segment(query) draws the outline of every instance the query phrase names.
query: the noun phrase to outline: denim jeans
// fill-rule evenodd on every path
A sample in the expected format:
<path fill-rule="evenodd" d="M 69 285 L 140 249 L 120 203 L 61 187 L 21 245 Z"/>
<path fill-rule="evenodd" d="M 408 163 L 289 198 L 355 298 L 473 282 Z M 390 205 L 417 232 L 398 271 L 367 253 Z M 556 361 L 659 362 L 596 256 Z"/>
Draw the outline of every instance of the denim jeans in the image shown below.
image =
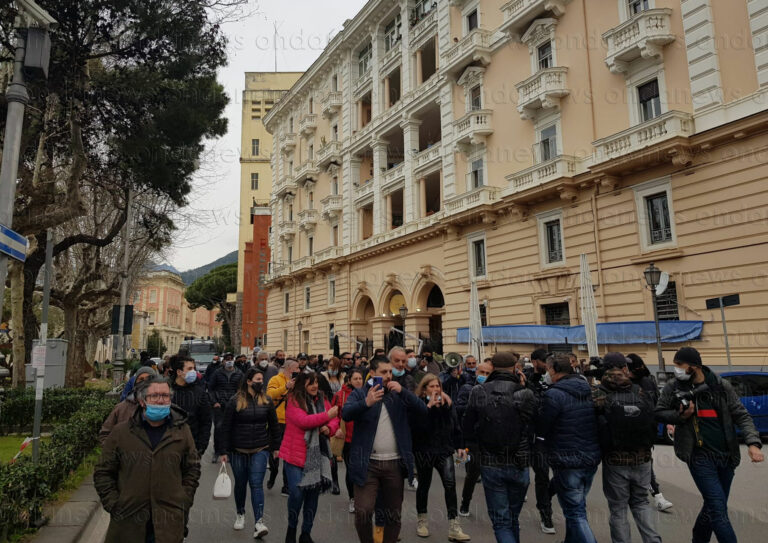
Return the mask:
<path fill-rule="evenodd" d="M 283 468 L 287 478 L 289 492 L 288 501 L 288 526 L 295 529 L 298 525 L 299 514 L 303 506 L 303 520 L 300 532 L 310 534 L 312 529 L 314 520 L 317 513 L 320 489 L 303 489 L 299 487 L 303 474 L 303 468 L 297 466 L 284 461 Z"/>
<path fill-rule="evenodd" d="M 734 475 L 734 469 L 727 458 L 719 457 L 702 451 L 694 453 L 688 465 L 693 479 L 703 499 L 703 506 L 697 518 L 693 528 L 693 543 L 708 543 L 714 531 L 718 543 L 737 543 L 737 538 L 728 517 L 727 504 L 731 485 Z"/>
<path fill-rule="evenodd" d="M 612 543 L 632 543 L 630 522 L 627 513 L 627 507 L 632 513 L 643 543 L 661 543 L 662 539 L 656 531 L 656 525 L 654 511 L 648 500 L 648 488 L 651 483 L 652 463 L 648 462 L 634 466 L 618 466 L 603 462 L 603 490 L 608 503 L 610 515 L 609 523 Z"/>
<path fill-rule="evenodd" d="M 452 456 L 439 456 L 422 453 L 416 453 L 416 465 L 419 483 L 416 493 L 417 514 L 427 514 L 428 497 L 432 479 L 433 469 L 437 471 L 441 480 L 444 491 L 448 519 L 454 519 L 458 517 L 455 468 Z"/>
<path fill-rule="evenodd" d="M 587 520 L 586 509 L 586 498 L 598 467 L 591 468 L 567 469 L 553 468 L 553 480 L 558 499 L 566 521 L 566 533 L 564 543 L 596 543 L 596 540 Z"/>
<path fill-rule="evenodd" d="M 530 481 L 530 476 L 528 468 L 520 468 L 513 466 L 496 467 L 482 466 L 481 471 L 483 484 L 489 516 L 491 520 L 497 543 L 518 543 L 520 539 L 519 515 L 522 508 Z"/>
<path fill-rule="evenodd" d="M 245 502 L 247 486 L 250 486 L 251 494 L 251 502 L 255 519 L 257 522 L 263 517 L 264 499 L 263 483 L 270 454 L 267 450 L 256 453 L 248 454 L 233 452 L 230 459 L 235 481 L 234 492 L 237 514 L 245 514 Z"/>

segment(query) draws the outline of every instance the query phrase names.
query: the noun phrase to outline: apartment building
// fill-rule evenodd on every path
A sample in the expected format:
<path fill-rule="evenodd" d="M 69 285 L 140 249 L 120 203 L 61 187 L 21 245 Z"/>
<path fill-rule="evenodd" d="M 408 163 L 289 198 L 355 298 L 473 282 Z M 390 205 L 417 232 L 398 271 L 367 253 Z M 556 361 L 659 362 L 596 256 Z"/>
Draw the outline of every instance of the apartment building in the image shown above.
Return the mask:
<path fill-rule="evenodd" d="M 342 350 L 382 344 L 393 334 L 407 333 L 409 347 L 421 336 L 445 351 L 467 352 L 470 284 L 476 281 L 487 351 L 545 346 L 586 356 L 585 347 L 552 337 L 563 327 L 580 325 L 579 260 L 586 253 L 595 290 L 602 353 L 612 349 L 637 352 L 655 363 L 654 307 L 642 273 L 651 262 L 670 274 L 669 286 L 656 302 L 666 361 L 683 343 L 697 346 L 711 365 L 725 364 L 725 342 L 719 310 L 706 309 L 708 298 L 740 293 L 742 304 L 726 309 L 730 345 L 735 365 L 765 364 L 768 255 L 768 192 L 766 188 L 768 137 L 768 15 L 761 1 L 657 0 L 516 0 L 370 1 L 339 33 L 315 62 L 265 118 L 266 129 L 273 134 L 271 264 L 267 348 L 328 353 L 330 337 L 339 334 Z"/>

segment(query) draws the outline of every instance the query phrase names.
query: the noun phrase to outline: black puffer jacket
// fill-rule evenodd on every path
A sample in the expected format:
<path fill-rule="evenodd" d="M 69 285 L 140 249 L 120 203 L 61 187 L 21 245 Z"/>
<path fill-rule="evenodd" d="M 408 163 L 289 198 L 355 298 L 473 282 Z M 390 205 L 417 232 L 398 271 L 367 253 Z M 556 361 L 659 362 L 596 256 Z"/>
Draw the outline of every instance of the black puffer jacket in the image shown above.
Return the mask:
<path fill-rule="evenodd" d="M 463 448 L 463 441 L 455 406 L 442 405 L 429 408 L 426 415 L 415 417 L 411 426 L 413 443 L 413 451 L 416 456 L 423 455 L 433 455 L 441 457 L 450 456 L 458 449 Z M 426 399 L 422 398 L 423 403 L 428 403 Z"/>
<path fill-rule="evenodd" d="M 205 451 L 208 445 L 211 431 L 211 406 L 209 397 L 204 388 L 204 385 L 200 380 L 190 385 L 180 386 L 174 380 L 170 383 L 173 391 L 173 403 L 186 412 L 188 424 L 192 433 L 200 457 Z"/>
<path fill-rule="evenodd" d="M 215 450 L 217 455 L 228 454 L 237 449 L 251 450 L 269 447 L 270 451 L 280 450 L 280 430 L 274 405 L 270 397 L 266 397 L 267 403 L 259 404 L 250 396 L 247 407 L 241 411 L 237 411 L 237 396 L 234 396 L 226 405 L 222 421 L 216 430 L 215 441 Z"/>
<path fill-rule="evenodd" d="M 236 392 L 243 376 L 242 372 L 236 369 L 229 371 L 222 367 L 214 373 L 208 384 L 212 404 L 219 403 L 223 407 Z"/>

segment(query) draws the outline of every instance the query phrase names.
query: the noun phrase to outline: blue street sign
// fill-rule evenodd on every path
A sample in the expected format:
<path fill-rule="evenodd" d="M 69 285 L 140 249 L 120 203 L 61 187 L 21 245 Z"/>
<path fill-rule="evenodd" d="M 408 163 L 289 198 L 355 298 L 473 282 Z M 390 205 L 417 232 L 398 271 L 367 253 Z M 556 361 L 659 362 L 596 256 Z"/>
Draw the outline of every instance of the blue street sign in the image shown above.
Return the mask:
<path fill-rule="evenodd" d="M 22 262 L 26 261 L 26 255 L 29 243 L 25 237 L 10 229 L 0 224 L 0 252 Z"/>

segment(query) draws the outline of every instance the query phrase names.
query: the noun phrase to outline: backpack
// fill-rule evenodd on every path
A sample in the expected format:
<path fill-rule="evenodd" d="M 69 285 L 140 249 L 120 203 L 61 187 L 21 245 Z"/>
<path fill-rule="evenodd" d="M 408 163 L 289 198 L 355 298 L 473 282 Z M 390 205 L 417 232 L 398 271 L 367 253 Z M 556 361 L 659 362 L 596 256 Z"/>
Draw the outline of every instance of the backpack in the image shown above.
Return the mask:
<path fill-rule="evenodd" d="M 649 449 L 655 444 L 657 429 L 654 411 L 655 407 L 649 394 L 641 389 L 638 385 L 633 385 L 630 390 L 620 392 L 606 391 L 605 405 L 603 414 L 608 432 L 608 445 L 611 450 L 620 451 L 633 451 Z"/>
<path fill-rule="evenodd" d="M 499 390 L 492 390 L 492 383 L 481 384 L 482 392 L 481 400 L 483 404 L 478 438 L 482 447 L 491 454 L 504 454 L 518 450 L 522 437 L 523 426 L 516 401 L 512 398 L 515 393 L 523 388 L 519 383 L 509 392 L 503 392 Z"/>

